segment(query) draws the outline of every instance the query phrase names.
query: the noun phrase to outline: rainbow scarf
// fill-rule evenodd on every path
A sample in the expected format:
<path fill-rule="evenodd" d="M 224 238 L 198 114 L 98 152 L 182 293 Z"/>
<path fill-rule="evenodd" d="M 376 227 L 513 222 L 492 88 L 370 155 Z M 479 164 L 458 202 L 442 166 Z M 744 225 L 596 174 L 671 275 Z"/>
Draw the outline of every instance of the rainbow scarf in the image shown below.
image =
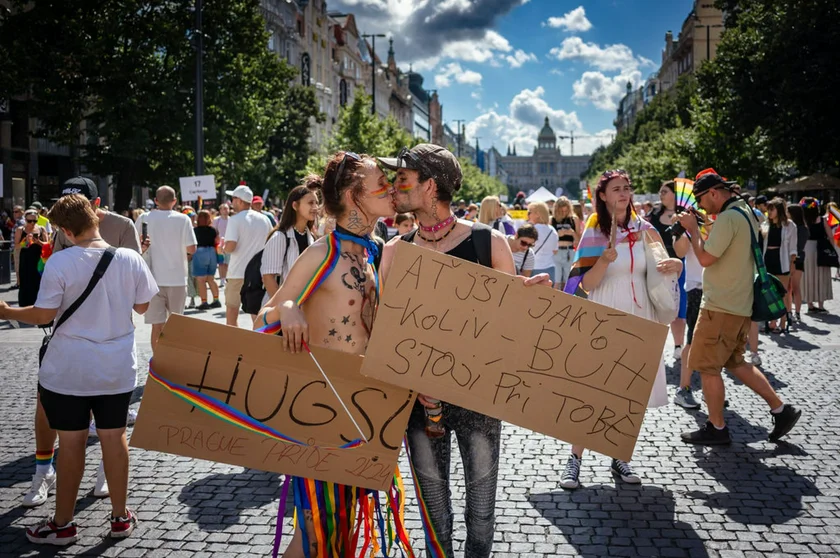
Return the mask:
<path fill-rule="evenodd" d="M 296 300 L 296 304 L 300 306 L 318 290 L 335 269 L 340 257 L 340 241 L 345 240 L 365 246 L 367 260 L 372 266 L 378 254 L 378 246 L 367 238 L 346 234 L 336 230 L 331 232 L 326 238 L 327 248 L 326 256 Z M 279 334 L 283 328 L 279 321 L 255 330 L 262 333 Z M 374 266 L 374 276 L 376 292 L 376 303 L 377 305 L 381 295 L 381 284 L 379 278 L 378 270 Z"/>
<path fill-rule="evenodd" d="M 403 556 L 414 557 L 404 519 L 405 493 L 401 475 L 397 467 L 388 495 L 387 520 L 383 518 L 378 491 L 293 476 L 295 511 L 295 524 L 302 535 L 303 550 L 306 557 L 310 558 L 310 534 L 303 520 L 308 514 L 312 519 L 313 535 L 320 555 L 332 558 L 345 558 L 354 555 L 362 536 L 362 543 L 358 557 L 373 556 L 381 550 L 386 557 L 393 548 L 398 548 Z M 378 246 L 368 238 L 335 230 L 328 235 L 326 256 L 296 300 L 297 305 L 302 305 L 319 289 L 334 270 L 340 257 L 340 241 L 345 240 L 365 246 L 368 264 L 373 265 L 378 254 Z M 261 333 L 278 334 L 283 330 L 280 322 L 275 322 L 256 330 Z M 282 512 L 278 511 L 278 524 L 274 552 L 276 558 L 282 533 Z M 378 270 L 374 266 L 377 305 L 381 292 Z M 280 509 L 285 508 L 285 501 L 280 501 Z"/>
<path fill-rule="evenodd" d="M 582 289 L 581 284 L 584 276 L 595 264 L 609 244 L 609 238 L 602 233 L 598 225 L 598 218 L 597 213 L 593 213 L 588 219 L 583 234 L 575 252 L 575 259 L 563 292 L 570 294 L 579 294 L 578 289 Z M 632 233 L 639 233 L 653 228 L 651 224 L 634 215 L 631 219 L 627 228 L 619 227 L 616 236 L 616 243 L 620 243 Z"/>

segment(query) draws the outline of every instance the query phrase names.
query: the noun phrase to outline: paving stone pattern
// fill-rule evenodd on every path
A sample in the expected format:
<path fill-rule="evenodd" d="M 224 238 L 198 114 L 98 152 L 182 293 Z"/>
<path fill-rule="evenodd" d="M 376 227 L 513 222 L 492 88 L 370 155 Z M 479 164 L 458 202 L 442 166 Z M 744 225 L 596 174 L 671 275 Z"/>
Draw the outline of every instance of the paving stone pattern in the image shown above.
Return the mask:
<path fill-rule="evenodd" d="M 703 557 L 840 556 L 840 411 L 837 406 L 840 372 L 840 304 L 828 304 L 833 315 L 805 316 L 805 324 L 789 336 L 762 336 L 764 369 L 784 400 L 799 405 L 805 411 L 799 425 L 782 444 L 766 440 L 771 421 L 765 403 L 727 377 L 728 420 L 735 442 L 729 447 L 711 449 L 688 446 L 678 440 L 679 433 L 703 423 L 706 414 L 689 412 L 672 405 L 648 412 L 633 463 L 645 482 L 640 486 L 623 485 L 610 475 L 608 457 L 588 453 L 584 456 L 580 490 L 568 493 L 557 486 L 570 448 L 562 442 L 510 425 L 504 426 L 494 550 L 495 557 L 588 556 Z M 38 548 L 26 541 L 23 529 L 51 513 L 54 499 L 40 508 L 26 510 L 19 506 L 34 471 L 34 441 L 32 429 L 39 334 L 0 330 L 0 556 L 70 555 L 136 557 L 227 556 L 269 556 L 274 542 L 280 475 L 152 452 L 132 449 L 129 505 L 138 512 L 141 523 L 133 537 L 117 542 L 107 539 L 109 502 L 91 497 L 100 450 L 95 438 L 89 442 L 87 467 L 76 512 L 82 540 L 63 550 Z M 458 557 L 463 547 L 463 472 L 458 455 L 453 460 L 453 493 Z M 416 551 L 424 556 L 423 532 L 411 482 L 407 477 L 407 523 Z M 146 334 L 138 335 L 140 362 L 150 357 Z M 284 523 L 284 547 L 291 532 L 291 507 Z M 671 365 L 668 376 L 671 396 L 679 374 Z"/>

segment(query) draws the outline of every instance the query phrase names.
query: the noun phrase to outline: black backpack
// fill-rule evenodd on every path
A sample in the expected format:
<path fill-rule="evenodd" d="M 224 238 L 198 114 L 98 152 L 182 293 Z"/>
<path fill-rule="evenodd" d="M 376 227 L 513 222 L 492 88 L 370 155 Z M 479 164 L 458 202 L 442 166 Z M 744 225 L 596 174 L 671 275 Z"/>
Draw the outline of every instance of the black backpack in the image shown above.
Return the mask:
<path fill-rule="evenodd" d="M 261 268 L 262 259 L 264 250 L 259 250 L 248 263 L 245 271 L 243 285 L 240 290 L 241 304 L 243 312 L 253 315 L 257 315 L 262 307 L 262 302 L 266 292 L 262 279 Z M 291 243 L 287 236 L 286 243 L 282 262 L 285 264 L 289 247 Z M 280 234 L 286 234 L 280 230 Z"/>
<path fill-rule="evenodd" d="M 481 223 L 474 223 L 471 232 L 471 236 L 480 265 L 487 267 L 492 268 L 492 249 L 491 245 L 492 233 L 492 228 Z M 400 237 L 404 241 L 413 242 L 414 238 L 418 231 L 418 228 Z"/>

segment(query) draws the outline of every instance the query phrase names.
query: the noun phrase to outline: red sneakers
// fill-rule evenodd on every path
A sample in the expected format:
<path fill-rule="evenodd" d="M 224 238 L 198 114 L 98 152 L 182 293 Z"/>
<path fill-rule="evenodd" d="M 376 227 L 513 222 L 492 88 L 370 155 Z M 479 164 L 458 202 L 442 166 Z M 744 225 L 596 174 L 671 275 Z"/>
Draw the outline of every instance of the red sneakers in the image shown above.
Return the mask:
<path fill-rule="evenodd" d="M 113 517 L 110 518 L 111 528 L 111 537 L 120 539 L 129 537 L 131 535 L 137 524 L 137 517 L 130 509 L 126 508 L 127 516 L 115 518 Z"/>
<path fill-rule="evenodd" d="M 34 527 L 26 529 L 26 535 L 29 541 L 35 544 L 46 544 L 60 546 L 66 546 L 78 540 L 77 528 L 76 524 L 72 521 L 63 526 L 59 527 L 54 523 L 52 519 L 45 519 Z"/>

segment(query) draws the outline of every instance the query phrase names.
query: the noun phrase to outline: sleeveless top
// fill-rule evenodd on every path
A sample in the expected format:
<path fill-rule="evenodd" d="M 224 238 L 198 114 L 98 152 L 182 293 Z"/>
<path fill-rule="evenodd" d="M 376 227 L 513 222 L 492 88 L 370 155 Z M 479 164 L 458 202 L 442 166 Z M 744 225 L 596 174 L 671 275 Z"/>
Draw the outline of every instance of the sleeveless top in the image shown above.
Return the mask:
<path fill-rule="evenodd" d="M 816 222 L 808 225 L 809 233 L 809 240 L 819 240 L 827 237 L 823 223 L 822 216 Z"/>
<path fill-rule="evenodd" d="M 651 215 L 649 221 L 661 236 L 665 247 L 670 257 L 675 258 L 677 257 L 673 246 L 673 236 L 668 232 L 666 232 L 670 225 L 662 223 L 660 219 L 662 212 L 660 211 Z"/>

